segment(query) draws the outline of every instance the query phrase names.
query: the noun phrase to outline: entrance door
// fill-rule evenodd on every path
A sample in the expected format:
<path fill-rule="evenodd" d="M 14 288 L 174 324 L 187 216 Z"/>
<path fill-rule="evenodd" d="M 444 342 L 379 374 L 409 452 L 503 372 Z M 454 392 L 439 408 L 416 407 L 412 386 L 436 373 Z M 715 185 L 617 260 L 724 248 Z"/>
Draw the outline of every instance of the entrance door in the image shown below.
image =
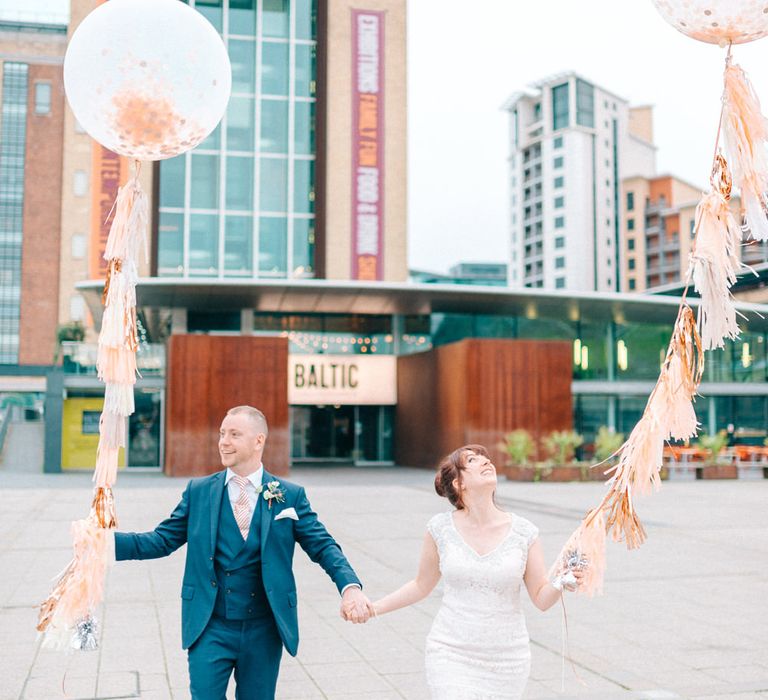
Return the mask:
<path fill-rule="evenodd" d="M 345 462 L 353 460 L 354 436 L 354 406 L 296 406 L 291 408 L 292 428 L 292 460 Z"/>
<path fill-rule="evenodd" d="M 357 464 L 376 463 L 391 463 L 393 450 L 392 430 L 394 411 L 392 406 L 291 406 L 291 462 L 348 462 Z"/>

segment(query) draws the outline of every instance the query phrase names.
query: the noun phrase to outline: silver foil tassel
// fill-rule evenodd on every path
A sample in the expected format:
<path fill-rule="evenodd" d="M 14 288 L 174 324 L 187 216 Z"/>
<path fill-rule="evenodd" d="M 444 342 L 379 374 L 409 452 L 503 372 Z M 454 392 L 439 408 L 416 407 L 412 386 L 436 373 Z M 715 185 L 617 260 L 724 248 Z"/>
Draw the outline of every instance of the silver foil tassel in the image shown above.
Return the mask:
<path fill-rule="evenodd" d="M 72 637 L 71 645 L 73 649 L 84 651 L 95 651 L 98 647 L 98 621 L 93 616 L 88 616 L 78 622 Z"/>

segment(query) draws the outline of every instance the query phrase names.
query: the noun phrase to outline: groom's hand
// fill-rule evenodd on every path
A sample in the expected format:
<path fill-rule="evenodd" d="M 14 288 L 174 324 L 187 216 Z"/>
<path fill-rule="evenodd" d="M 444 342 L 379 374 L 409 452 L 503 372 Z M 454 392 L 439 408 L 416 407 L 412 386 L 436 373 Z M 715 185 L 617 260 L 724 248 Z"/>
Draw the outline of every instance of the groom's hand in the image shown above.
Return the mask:
<path fill-rule="evenodd" d="M 372 606 L 370 601 L 358 586 L 351 586 L 344 591 L 342 598 L 340 614 L 342 618 L 355 624 L 364 623 L 370 619 L 372 612 Z"/>

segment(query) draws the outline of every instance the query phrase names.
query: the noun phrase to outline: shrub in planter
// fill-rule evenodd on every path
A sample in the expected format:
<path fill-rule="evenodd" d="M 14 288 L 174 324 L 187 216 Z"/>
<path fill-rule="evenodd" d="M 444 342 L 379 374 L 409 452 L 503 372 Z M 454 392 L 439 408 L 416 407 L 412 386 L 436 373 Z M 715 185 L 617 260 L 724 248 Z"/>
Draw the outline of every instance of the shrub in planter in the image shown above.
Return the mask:
<path fill-rule="evenodd" d="M 533 480 L 534 474 L 531 458 L 535 450 L 535 444 L 531 433 L 524 429 L 519 429 L 504 435 L 504 442 L 498 445 L 507 458 L 504 472 L 508 479 L 523 481 Z"/>
<path fill-rule="evenodd" d="M 566 465 L 574 463 L 575 451 L 583 442 L 583 437 L 574 431 L 555 431 L 545 437 L 542 441 L 543 446 L 552 464 L 559 465 Z"/>
<path fill-rule="evenodd" d="M 734 479 L 738 477 L 738 469 L 736 465 L 732 463 L 722 463 L 718 462 L 718 458 L 723 449 L 727 446 L 728 440 L 728 434 L 724 429 L 713 435 L 702 434 L 698 441 L 698 445 L 707 452 L 708 456 L 707 460 L 704 465 L 696 467 L 696 479 Z"/>
<path fill-rule="evenodd" d="M 548 464 L 541 467 L 537 466 L 539 473 L 539 481 L 577 481 L 582 479 L 582 465 L 575 463 L 575 451 L 583 442 L 582 436 L 573 431 L 554 431 L 542 439 L 542 444 L 549 459 Z"/>
<path fill-rule="evenodd" d="M 611 457 L 621 447 L 624 442 L 625 437 L 623 433 L 618 433 L 614 430 L 606 426 L 601 426 L 598 431 L 595 441 L 595 462 L 602 462 Z"/>

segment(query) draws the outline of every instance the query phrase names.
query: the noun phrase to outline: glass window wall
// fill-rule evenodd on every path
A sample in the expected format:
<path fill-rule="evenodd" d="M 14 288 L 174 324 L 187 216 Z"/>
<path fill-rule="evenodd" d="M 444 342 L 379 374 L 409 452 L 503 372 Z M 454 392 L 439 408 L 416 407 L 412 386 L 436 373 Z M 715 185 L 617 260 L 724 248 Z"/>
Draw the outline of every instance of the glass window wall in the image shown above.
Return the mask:
<path fill-rule="evenodd" d="M 164 222 L 159 231 L 158 273 L 186 276 L 209 274 L 219 277 L 234 275 L 266 276 L 283 275 L 305 277 L 314 271 L 314 185 L 317 0 L 208 0 L 192 4 L 221 32 L 231 60 L 233 73 L 233 94 L 224 120 L 194 152 L 159 164 L 160 214 Z M 215 251 L 212 246 L 214 231 L 198 218 L 193 232 L 191 216 L 217 214 L 225 232 Z M 247 246 L 242 236 L 247 227 L 237 216 L 253 217 L 252 236 Z M 261 240 L 261 221 L 265 220 L 265 239 Z M 182 213 L 182 219 L 163 216 Z M 242 263 L 249 256 L 250 266 Z"/>

